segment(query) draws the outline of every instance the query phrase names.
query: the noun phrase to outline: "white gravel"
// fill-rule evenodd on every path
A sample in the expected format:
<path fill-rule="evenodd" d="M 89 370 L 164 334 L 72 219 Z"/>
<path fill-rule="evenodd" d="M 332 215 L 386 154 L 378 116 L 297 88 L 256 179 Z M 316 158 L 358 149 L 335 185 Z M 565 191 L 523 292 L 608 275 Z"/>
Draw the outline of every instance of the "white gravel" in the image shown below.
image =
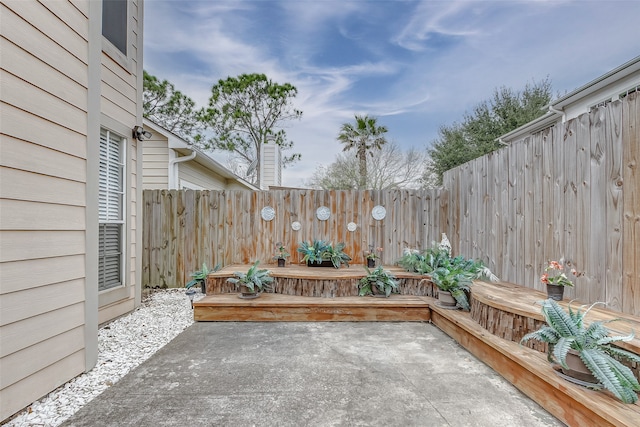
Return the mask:
<path fill-rule="evenodd" d="M 135 311 L 111 322 L 99 329 L 98 336 L 98 358 L 96 366 L 90 371 L 71 380 L 28 407 L 3 426 L 58 426 L 95 397 L 121 379 L 124 375 L 147 359 L 186 328 L 193 323 L 193 313 L 188 299 L 185 295 L 185 289 L 153 290 Z M 195 300 L 201 298 L 203 294 L 197 293 Z"/>

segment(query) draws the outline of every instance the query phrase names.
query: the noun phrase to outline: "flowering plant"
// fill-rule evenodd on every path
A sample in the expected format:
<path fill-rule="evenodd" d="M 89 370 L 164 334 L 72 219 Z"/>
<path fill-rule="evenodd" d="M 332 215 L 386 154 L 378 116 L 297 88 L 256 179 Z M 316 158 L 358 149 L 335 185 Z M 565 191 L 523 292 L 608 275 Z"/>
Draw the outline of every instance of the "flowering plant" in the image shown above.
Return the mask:
<path fill-rule="evenodd" d="M 545 273 L 542 275 L 540 279 L 543 284 L 547 284 L 559 286 L 574 286 L 574 285 L 564 272 L 565 268 L 563 265 L 556 261 L 550 261 L 548 265 L 545 269 Z M 574 277 L 578 277 L 581 275 L 573 268 L 569 270 Z"/>
<path fill-rule="evenodd" d="M 369 246 L 369 251 L 365 251 L 365 256 L 367 259 L 371 259 L 375 260 L 376 258 L 380 258 L 379 252 L 380 254 L 383 250 L 384 249 L 381 247 L 375 247 L 372 245 Z"/>
<path fill-rule="evenodd" d="M 286 251 L 286 249 L 281 242 L 277 242 L 275 246 L 276 246 L 276 253 L 274 257 L 274 259 L 285 259 L 291 255 Z"/>

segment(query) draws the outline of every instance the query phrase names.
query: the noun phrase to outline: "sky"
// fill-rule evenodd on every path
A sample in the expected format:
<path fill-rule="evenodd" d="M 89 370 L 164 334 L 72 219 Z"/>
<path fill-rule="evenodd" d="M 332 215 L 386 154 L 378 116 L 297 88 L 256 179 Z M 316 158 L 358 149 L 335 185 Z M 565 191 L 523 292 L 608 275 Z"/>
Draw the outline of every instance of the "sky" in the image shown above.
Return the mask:
<path fill-rule="evenodd" d="M 302 153 L 302 160 L 283 170 L 283 186 L 301 186 L 319 165 L 329 165 L 343 149 L 337 139 L 341 124 L 354 121 L 354 114 L 369 114 L 388 128 L 387 138 L 406 150 L 412 147 L 425 150 L 438 136 L 438 127 L 459 121 L 479 103 L 490 98 L 497 87 L 507 87 L 521 91 L 526 84 L 550 78 L 556 97 L 573 90 L 640 55 L 640 0 L 618 1 L 537 1 L 287 0 L 238 0 L 234 1 L 144 0 L 144 69 L 159 78 L 168 80 L 202 107 L 207 105 L 212 85 L 221 79 L 246 73 L 264 73 L 276 83 L 292 83 L 299 90 L 293 105 L 303 111 L 303 119 L 286 123 L 284 128 L 294 145 L 292 152 Z M 227 156 L 222 153 L 213 157 L 224 163 Z"/>

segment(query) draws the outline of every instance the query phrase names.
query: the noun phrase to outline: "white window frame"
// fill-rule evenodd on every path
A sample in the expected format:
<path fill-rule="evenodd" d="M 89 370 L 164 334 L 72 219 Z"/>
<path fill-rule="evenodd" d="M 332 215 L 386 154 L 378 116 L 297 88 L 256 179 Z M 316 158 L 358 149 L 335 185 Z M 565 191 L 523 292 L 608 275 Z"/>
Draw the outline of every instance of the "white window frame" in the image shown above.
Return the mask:
<path fill-rule="evenodd" d="M 127 170 L 126 164 L 127 154 L 127 146 L 128 140 L 120 134 L 113 132 L 103 126 L 100 131 L 100 149 L 103 145 L 103 132 L 105 133 L 107 154 L 105 159 L 103 159 L 102 150 L 99 150 L 100 154 L 99 167 L 101 173 L 103 161 L 105 161 L 106 173 L 115 170 L 119 171 L 119 190 L 115 191 L 109 189 L 109 178 L 107 177 L 106 193 L 103 193 L 103 182 L 102 173 L 99 174 L 99 186 L 98 203 L 99 211 L 98 215 L 99 227 L 99 231 L 98 244 L 100 244 L 102 230 L 102 224 L 116 224 L 120 225 L 119 235 L 120 247 L 120 257 L 119 261 L 120 267 L 120 271 L 119 284 L 108 287 L 103 287 L 103 277 L 98 276 L 98 288 L 100 293 L 122 288 L 126 285 L 126 263 L 125 263 L 127 251 L 126 235 L 127 223 L 127 202 L 126 198 Z M 118 143 L 119 158 L 117 162 L 113 162 L 109 152 L 113 148 L 109 142 L 112 137 L 119 140 Z M 120 206 L 112 209 L 113 205 L 111 203 L 113 199 L 119 200 Z M 105 261 L 106 255 L 104 255 L 98 259 L 99 265 Z M 103 195 L 105 202 L 100 201 Z"/>

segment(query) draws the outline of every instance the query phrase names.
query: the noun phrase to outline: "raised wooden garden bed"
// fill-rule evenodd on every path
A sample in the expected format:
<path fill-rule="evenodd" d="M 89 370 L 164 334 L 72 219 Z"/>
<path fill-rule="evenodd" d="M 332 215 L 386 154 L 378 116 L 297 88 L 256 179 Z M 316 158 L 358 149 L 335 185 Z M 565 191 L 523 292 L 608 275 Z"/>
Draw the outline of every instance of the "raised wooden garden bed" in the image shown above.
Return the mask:
<path fill-rule="evenodd" d="M 640 425 L 640 404 L 624 404 L 605 392 L 591 390 L 569 382 L 560 377 L 548 362 L 542 348 L 532 349 L 517 343 L 523 335 L 538 328 L 542 321 L 540 306 L 535 303 L 545 298 L 544 293 L 507 283 L 491 284 L 477 282 L 472 289 L 472 313 L 440 308 L 429 296 L 393 295 L 389 298 L 353 297 L 318 298 L 301 296 L 287 296 L 284 292 L 297 292 L 308 295 L 315 295 L 356 292 L 357 281 L 367 273 L 361 266 L 339 269 L 312 269 L 313 274 L 304 266 L 273 268 L 272 273 L 278 283 L 274 293 L 266 293 L 256 300 L 240 300 L 233 289 L 224 287 L 225 280 L 235 271 L 242 271 L 248 266 L 233 266 L 209 276 L 207 292 L 211 294 L 194 304 L 194 319 L 200 321 L 430 321 L 559 419 L 570 426 L 616 426 L 635 427 Z M 589 318 L 603 320 L 622 317 L 628 322 L 614 322 L 606 325 L 616 333 L 626 334 L 632 329 L 640 331 L 640 319 L 597 308 Z M 407 284 L 403 292 L 433 293 L 432 285 L 419 276 L 393 270 Z M 626 349 L 640 354 L 640 339 L 624 344 Z M 328 275 L 317 278 L 318 271 Z M 638 366 L 632 368 L 637 374 Z"/>

